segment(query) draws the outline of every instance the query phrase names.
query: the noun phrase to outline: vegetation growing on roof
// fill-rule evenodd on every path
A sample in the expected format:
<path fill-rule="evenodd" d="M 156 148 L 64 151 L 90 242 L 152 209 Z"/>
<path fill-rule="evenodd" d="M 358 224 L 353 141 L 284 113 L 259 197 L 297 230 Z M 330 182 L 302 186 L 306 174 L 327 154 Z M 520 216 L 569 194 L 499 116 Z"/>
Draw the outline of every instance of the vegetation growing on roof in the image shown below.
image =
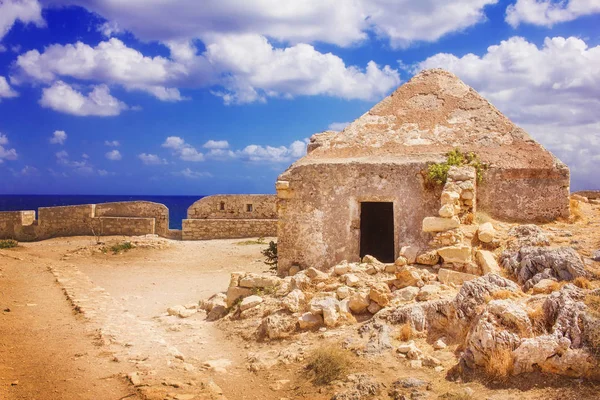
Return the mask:
<path fill-rule="evenodd" d="M 446 183 L 448 176 L 448 172 L 451 166 L 471 166 L 475 168 L 477 176 L 477 183 L 481 182 L 483 179 L 483 171 L 487 170 L 487 165 L 481 162 L 478 156 L 474 152 L 462 153 L 459 149 L 455 149 L 447 153 L 447 160 L 442 163 L 437 163 L 429 165 L 426 176 L 427 182 L 433 186 L 443 185 Z"/>

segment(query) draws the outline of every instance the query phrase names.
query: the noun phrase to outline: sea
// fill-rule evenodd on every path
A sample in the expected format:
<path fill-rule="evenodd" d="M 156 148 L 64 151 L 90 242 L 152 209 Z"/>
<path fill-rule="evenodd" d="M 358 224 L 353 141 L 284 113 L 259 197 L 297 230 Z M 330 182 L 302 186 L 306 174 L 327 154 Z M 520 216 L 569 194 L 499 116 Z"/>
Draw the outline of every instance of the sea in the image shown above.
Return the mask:
<path fill-rule="evenodd" d="M 125 195 L 0 195 L 0 211 L 10 211 L 33 210 L 37 211 L 38 207 L 45 207 L 75 205 L 104 203 L 111 202 L 134 201 L 149 201 L 163 204 L 169 208 L 170 224 L 170 229 L 181 229 L 183 219 L 187 218 L 187 209 L 196 201 L 204 197 L 200 195 L 196 196 L 163 196 Z"/>

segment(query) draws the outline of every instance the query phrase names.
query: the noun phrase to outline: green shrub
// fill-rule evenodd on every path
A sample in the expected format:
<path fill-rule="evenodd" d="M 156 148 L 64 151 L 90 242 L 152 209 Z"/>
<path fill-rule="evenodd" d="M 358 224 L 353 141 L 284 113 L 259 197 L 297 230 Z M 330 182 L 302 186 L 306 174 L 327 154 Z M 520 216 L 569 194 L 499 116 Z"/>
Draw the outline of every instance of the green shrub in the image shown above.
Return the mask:
<path fill-rule="evenodd" d="M 110 250 L 114 253 L 112 254 L 117 254 L 121 252 L 121 251 L 125 252 L 129 250 L 134 248 L 134 246 L 131 242 L 127 241 L 121 243 L 115 244 L 110 247 Z"/>
<path fill-rule="evenodd" d="M 270 266 L 272 270 L 277 268 L 278 259 L 277 250 L 277 243 L 273 241 L 269 242 L 269 247 L 264 250 L 260 251 L 266 258 L 267 259 L 263 262 L 266 264 Z"/>
<path fill-rule="evenodd" d="M 18 242 L 15 240 L 11 239 L 7 239 L 5 240 L 0 240 L 0 249 L 3 249 L 14 248 L 18 246 Z"/>
<path fill-rule="evenodd" d="M 348 351 L 332 346 L 323 346 L 314 350 L 309 357 L 307 367 L 307 369 L 313 376 L 314 383 L 320 385 L 328 384 L 333 381 L 339 379 L 345 375 L 349 368 L 352 362 Z"/>
<path fill-rule="evenodd" d="M 426 177 L 428 184 L 435 186 L 440 186 L 445 184 L 447 180 L 449 170 L 451 166 L 471 166 L 475 168 L 477 176 L 477 182 L 481 182 L 483 178 L 483 171 L 487 169 L 487 165 L 483 164 L 479 159 L 477 155 L 471 152 L 467 153 L 462 153 L 459 149 L 455 149 L 447 153 L 447 160 L 442 163 L 432 164 L 428 166 Z"/>

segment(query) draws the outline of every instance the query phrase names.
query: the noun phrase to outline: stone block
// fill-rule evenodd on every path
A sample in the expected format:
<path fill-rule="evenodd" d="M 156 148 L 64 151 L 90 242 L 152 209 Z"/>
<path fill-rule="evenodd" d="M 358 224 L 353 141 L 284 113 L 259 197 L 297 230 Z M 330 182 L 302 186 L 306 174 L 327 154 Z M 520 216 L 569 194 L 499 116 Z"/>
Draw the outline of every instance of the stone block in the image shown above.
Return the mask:
<path fill-rule="evenodd" d="M 499 274 L 501 271 L 499 266 L 494 256 L 490 251 L 482 250 L 478 250 L 476 254 L 476 258 L 478 263 L 481 268 L 483 275 L 490 273 L 495 273 Z"/>
<path fill-rule="evenodd" d="M 452 283 L 456 285 L 461 285 L 465 282 L 478 278 L 478 276 L 470 274 L 458 272 L 450 270 L 444 268 L 440 268 L 438 272 L 438 278 L 441 283 L 448 284 Z"/>
<path fill-rule="evenodd" d="M 486 222 L 486 223 L 480 225 L 478 231 L 478 237 L 481 242 L 488 243 L 492 242 L 494 238 L 495 234 L 495 230 L 493 226 L 490 222 Z"/>
<path fill-rule="evenodd" d="M 436 251 L 442 257 L 445 262 L 454 263 L 469 263 L 472 259 L 472 247 L 464 245 L 460 245 L 458 246 L 450 246 L 441 248 Z"/>
<path fill-rule="evenodd" d="M 460 224 L 460 220 L 456 217 L 449 218 L 433 217 L 427 217 L 423 219 L 422 228 L 423 232 L 441 232 L 446 231 L 452 229 L 458 228 Z"/>

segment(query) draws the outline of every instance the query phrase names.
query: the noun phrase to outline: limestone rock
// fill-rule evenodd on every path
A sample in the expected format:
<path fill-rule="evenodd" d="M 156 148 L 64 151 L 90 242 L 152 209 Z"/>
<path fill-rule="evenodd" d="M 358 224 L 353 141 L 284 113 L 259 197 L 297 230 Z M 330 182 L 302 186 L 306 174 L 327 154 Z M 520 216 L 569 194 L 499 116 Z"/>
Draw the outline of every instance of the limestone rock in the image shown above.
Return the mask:
<path fill-rule="evenodd" d="M 243 311 L 247 310 L 251 308 L 255 307 L 263 302 L 263 300 L 260 296 L 254 295 L 244 298 L 240 304 L 240 310 Z"/>
<path fill-rule="evenodd" d="M 460 194 L 454 191 L 448 190 L 444 190 L 441 195 L 441 203 L 444 205 L 448 205 L 453 206 L 457 203 L 460 198 Z"/>
<path fill-rule="evenodd" d="M 369 255 L 365 255 L 362 260 L 362 263 L 371 264 L 382 264 L 378 259 L 373 256 Z"/>
<path fill-rule="evenodd" d="M 297 274 L 301 270 L 299 266 L 297 265 L 292 265 L 288 271 L 288 275 L 291 276 L 293 276 Z"/>
<path fill-rule="evenodd" d="M 260 274 L 248 273 L 244 277 L 240 278 L 239 286 L 247 288 L 259 288 L 274 287 L 280 284 L 280 278 L 272 275 L 264 275 Z"/>
<path fill-rule="evenodd" d="M 438 252 L 434 250 L 421 254 L 417 257 L 416 261 L 418 264 L 427 265 L 436 265 L 439 261 L 439 257 L 440 259 Z"/>
<path fill-rule="evenodd" d="M 169 315 L 172 315 L 177 316 L 181 318 L 188 318 L 195 314 L 196 314 L 197 310 L 193 309 L 188 309 L 182 305 L 175 305 L 177 306 L 169 307 L 167 311 Z"/>
<path fill-rule="evenodd" d="M 438 213 L 440 217 L 445 218 L 452 218 L 455 214 L 455 209 L 454 205 L 448 204 L 443 204 L 440 209 Z"/>
<path fill-rule="evenodd" d="M 252 290 L 248 288 L 244 288 L 236 286 L 230 286 L 227 291 L 226 298 L 226 304 L 228 308 L 232 307 L 238 299 L 246 297 L 252 295 Z"/>
<path fill-rule="evenodd" d="M 512 272 L 524 289 L 528 290 L 538 282 L 543 279 L 555 279 L 561 281 L 569 281 L 581 276 L 585 277 L 587 274 L 582 259 L 573 248 L 565 247 L 553 249 L 545 247 L 524 247 L 516 251 L 504 251 L 501 257 L 502 266 Z"/>
<path fill-rule="evenodd" d="M 462 245 L 457 246 L 450 246 L 441 248 L 437 250 L 438 254 L 442 257 L 445 262 L 456 263 L 467 263 L 471 261 L 472 257 L 472 250 L 470 246 Z"/>
<path fill-rule="evenodd" d="M 394 293 L 396 297 L 404 301 L 412 301 L 416 297 L 420 290 L 419 288 L 412 286 L 411 286 L 398 290 Z"/>
<path fill-rule="evenodd" d="M 396 271 L 397 266 L 394 262 L 394 264 L 385 264 L 384 271 L 384 272 L 389 273 L 395 273 Z M 402 258 L 405 260 L 405 259 L 403 256 Z M 398 259 L 395 261 L 398 262 Z M 407 263 L 403 264 L 406 265 L 406 264 Z M 399 259 L 401 258 L 400 256 Z"/>
<path fill-rule="evenodd" d="M 396 267 L 402 267 L 408 264 L 408 261 L 406 257 L 401 255 L 395 260 L 394 265 Z M 387 268 L 386 271 L 387 273 Z"/>
<path fill-rule="evenodd" d="M 478 237 L 481 242 L 488 243 L 492 242 L 495 236 L 495 230 L 491 222 L 487 222 L 480 225 L 477 233 Z"/>
<path fill-rule="evenodd" d="M 447 344 L 441 339 L 438 339 L 433 345 L 434 350 L 441 350 L 447 348 Z"/>
<path fill-rule="evenodd" d="M 207 320 L 212 321 L 219 319 L 226 315 L 228 311 L 226 300 L 226 295 L 221 293 L 210 298 L 204 309 L 208 312 Z"/>
<path fill-rule="evenodd" d="M 340 314 L 338 311 L 339 305 L 337 304 L 334 306 L 330 306 L 322 309 L 323 315 L 323 319 L 325 326 L 329 327 L 333 327 L 337 325 L 338 321 L 340 318 Z"/>
<path fill-rule="evenodd" d="M 478 250 L 476 254 L 476 258 L 478 263 L 481 268 L 483 274 L 493 273 L 500 274 L 500 268 L 494 256 L 490 251 L 484 250 Z"/>
<path fill-rule="evenodd" d="M 454 271 L 444 268 L 440 268 L 438 272 L 438 277 L 439 281 L 445 284 L 449 284 L 451 283 L 456 285 L 460 285 L 468 281 L 478 278 L 478 276 L 476 275 Z"/>
<path fill-rule="evenodd" d="M 311 284 L 311 280 L 303 273 L 305 271 L 302 271 L 292 276 L 291 281 L 291 288 L 294 289 L 304 290 L 308 288 Z"/>
<path fill-rule="evenodd" d="M 303 314 L 303 315 L 299 317 L 298 322 L 300 329 L 304 330 L 308 330 L 316 328 L 323 324 L 323 317 L 320 315 L 316 315 L 312 313 L 308 312 Z"/>
<path fill-rule="evenodd" d="M 370 304 L 370 298 L 368 293 L 360 292 L 355 292 L 350 296 L 348 304 L 351 311 L 356 314 L 360 314 L 366 311 L 367 308 Z"/>
<path fill-rule="evenodd" d="M 440 291 L 440 287 L 436 285 L 424 285 L 420 290 L 416 298 L 417 301 L 425 301 L 432 300 L 439 292 Z"/>
<path fill-rule="evenodd" d="M 282 305 L 290 312 L 295 313 L 301 311 L 306 301 L 306 297 L 302 291 L 298 289 L 295 289 L 289 293 L 282 301 Z"/>
<path fill-rule="evenodd" d="M 229 287 L 235 287 L 239 286 L 239 282 L 242 276 L 243 277 L 245 274 L 245 272 L 232 272 L 230 276 L 230 280 Z"/>
<path fill-rule="evenodd" d="M 318 281 L 316 282 L 324 281 L 328 279 L 329 279 L 329 275 L 313 267 L 306 269 L 305 272 L 306 276 L 313 281 Z"/>
<path fill-rule="evenodd" d="M 558 284 L 555 280 L 551 279 L 542 279 L 537 283 L 533 286 L 532 291 L 533 289 L 533 294 L 549 294 L 553 292 L 554 291 L 559 289 L 559 285 Z"/>
<path fill-rule="evenodd" d="M 458 318 L 462 320 L 469 320 L 476 315 L 478 306 L 485 304 L 487 300 L 495 293 L 501 290 L 507 290 L 515 293 L 520 292 L 519 287 L 513 282 L 496 274 L 487 274 L 487 275 L 465 282 L 453 301 Z"/>
<path fill-rule="evenodd" d="M 261 324 L 260 330 L 264 336 L 266 336 L 270 339 L 281 339 L 287 337 L 295 331 L 297 323 L 296 319 L 284 313 L 281 312 L 272 314 L 264 318 Z"/>
<path fill-rule="evenodd" d="M 408 264 L 413 264 L 416 262 L 416 258 L 420 251 L 420 248 L 416 246 L 403 246 L 400 251 L 400 256 L 405 257 L 407 261 Z"/>
<path fill-rule="evenodd" d="M 350 264 L 349 266 L 347 262 L 343 262 L 335 266 L 334 267 L 334 272 L 335 274 L 340 276 L 350 272 Z"/>
<path fill-rule="evenodd" d="M 309 311 L 316 315 L 322 315 L 324 309 L 337 309 L 338 305 L 338 300 L 333 297 L 315 297 L 310 301 L 309 306 Z"/>
<path fill-rule="evenodd" d="M 382 282 L 379 282 L 372 285 L 369 293 L 370 299 L 377 303 L 379 306 L 384 307 L 389 304 L 390 298 L 391 293 L 388 285 Z"/>
<path fill-rule="evenodd" d="M 441 232 L 457 228 L 460 224 L 460 220 L 456 217 L 449 218 L 433 217 L 426 217 L 423 221 L 422 228 L 423 232 Z"/>
<path fill-rule="evenodd" d="M 345 277 L 345 281 L 347 286 L 351 287 L 355 287 L 359 285 L 360 281 L 360 280 L 356 275 L 352 274 L 347 274 Z"/>
<path fill-rule="evenodd" d="M 420 287 L 424 285 L 424 283 L 417 269 L 413 267 L 409 266 L 405 266 L 396 272 L 396 279 L 393 285 L 400 289 L 405 287 L 412 286 L 416 286 Z"/>
<path fill-rule="evenodd" d="M 476 176 L 476 171 L 474 167 L 470 166 L 451 166 L 448 171 L 448 178 L 455 181 L 460 181 L 475 180 Z"/>
<path fill-rule="evenodd" d="M 336 294 L 339 300 L 342 300 L 347 298 L 350 294 L 350 288 L 346 286 L 341 286 L 336 290 Z"/>
<path fill-rule="evenodd" d="M 375 314 L 379 312 L 382 308 L 379 304 L 372 300 L 367 308 L 367 311 L 372 314 Z"/>
<path fill-rule="evenodd" d="M 519 225 L 512 228 L 508 231 L 508 234 L 516 238 L 518 242 L 518 247 L 531 246 L 545 246 L 549 245 L 549 240 L 546 234 L 541 228 L 536 225 L 532 224 L 525 225 Z"/>

